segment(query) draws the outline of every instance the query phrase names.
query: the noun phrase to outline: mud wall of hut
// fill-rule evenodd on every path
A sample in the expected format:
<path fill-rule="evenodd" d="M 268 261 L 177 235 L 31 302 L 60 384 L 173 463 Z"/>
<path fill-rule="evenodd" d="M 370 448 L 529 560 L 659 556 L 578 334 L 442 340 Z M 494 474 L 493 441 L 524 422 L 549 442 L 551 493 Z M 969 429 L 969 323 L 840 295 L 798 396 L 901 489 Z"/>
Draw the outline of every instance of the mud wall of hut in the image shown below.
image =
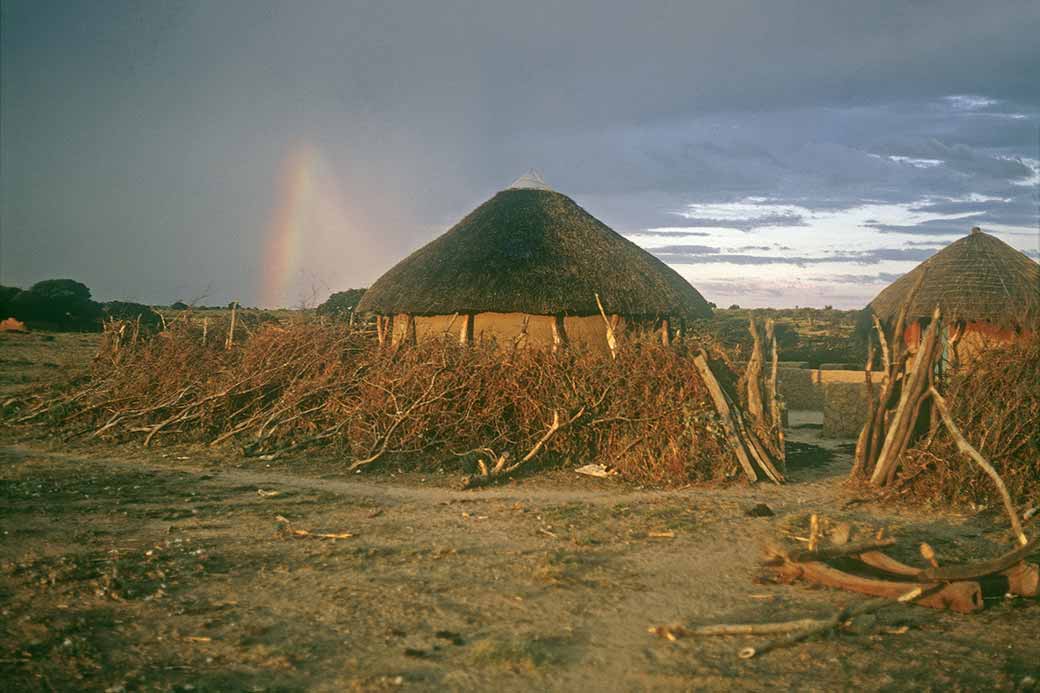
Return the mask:
<path fill-rule="evenodd" d="M 519 340 L 526 329 L 526 344 L 550 349 L 554 343 L 553 330 L 554 316 L 487 312 L 473 315 L 472 337 L 475 342 L 494 340 L 503 345 L 510 345 Z M 606 329 L 602 317 L 597 316 L 565 316 L 563 321 L 566 338 L 572 343 L 586 348 L 608 352 Z M 414 321 L 416 340 L 447 335 L 457 339 L 464 327 L 465 316 L 459 315 L 415 316 Z M 406 337 L 408 326 L 408 315 L 396 315 L 393 321 L 392 340 L 395 344 Z M 624 320 L 619 320 L 616 329 L 619 333 L 624 330 Z"/>

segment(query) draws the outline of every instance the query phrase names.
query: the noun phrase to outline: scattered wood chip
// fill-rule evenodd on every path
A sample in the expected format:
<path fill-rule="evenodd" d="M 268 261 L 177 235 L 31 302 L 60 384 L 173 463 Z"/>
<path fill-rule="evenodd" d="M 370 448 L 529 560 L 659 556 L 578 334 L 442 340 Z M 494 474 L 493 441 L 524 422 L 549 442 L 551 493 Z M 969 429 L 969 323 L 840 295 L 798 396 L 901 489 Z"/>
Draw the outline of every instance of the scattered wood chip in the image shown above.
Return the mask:
<path fill-rule="evenodd" d="M 350 538 L 354 536 L 352 533 L 336 533 L 314 532 L 308 530 L 293 528 L 292 524 L 288 519 L 278 515 L 275 520 L 285 526 L 285 530 L 290 535 L 297 538 L 306 538 L 329 539 L 333 540 Z"/>
<path fill-rule="evenodd" d="M 648 532 L 648 538 L 675 538 L 675 533 L 670 530 L 665 531 L 654 531 Z"/>
<path fill-rule="evenodd" d="M 653 626 L 648 628 L 648 632 L 652 635 L 675 642 L 680 638 L 685 637 L 688 633 L 687 629 L 683 626 L 678 624 L 667 625 Z"/>
<path fill-rule="evenodd" d="M 273 490 L 257 489 L 257 495 L 263 498 L 267 498 L 274 497 L 280 495 L 280 491 Z"/>
<path fill-rule="evenodd" d="M 839 522 L 830 529 L 830 538 L 833 545 L 844 545 L 848 543 L 851 537 L 851 525 L 847 522 Z"/>
<path fill-rule="evenodd" d="M 608 469 L 604 464 L 588 464 L 575 469 L 575 473 L 598 478 L 606 478 L 615 474 L 617 472 Z"/>
<path fill-rule="evenodd" d="M 203 643 L 210 642 L 213 640 L 209 637 L 205 636 L 186 636 L 185 640 L 189 642 L 194 642 Z"/>

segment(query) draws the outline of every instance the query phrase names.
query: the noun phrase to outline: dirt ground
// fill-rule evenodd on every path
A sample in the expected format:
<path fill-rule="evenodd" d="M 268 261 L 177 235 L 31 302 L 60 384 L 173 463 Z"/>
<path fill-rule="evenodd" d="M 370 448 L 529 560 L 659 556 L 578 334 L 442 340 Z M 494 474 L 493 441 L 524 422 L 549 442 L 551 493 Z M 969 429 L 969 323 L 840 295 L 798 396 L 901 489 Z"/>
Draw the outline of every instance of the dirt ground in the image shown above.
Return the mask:
<path fill-rule="evenodd" d="M 198 448 L 74 448 L 0 428 L 0 682 L 4 690 L 340 691 L 345 690 L 848 690 L 1025 690 L 1040 677 L 1040 604 L 995 594 L 980 614 L 963 616 L 908 606 L 857 620 L 847 631 L 743 661 L 735 653 L 757 639 L 745 637 L 668 641 L 647 634 L 651 625 L 775 620 L 827 615 L 861 597 L 807 586 L 760 583 L 762 544 L 805 532 L 810 512 L 850 522 L 863 534 L 882 526 L 906 542 L 894 555 L 915 562 L 913 541 L 928 540 L 945 562 L 990 556 L 1010 544 L 1005 520 L 991 510 L 969 515 L 865 503 L 843 484 L 850 462 L 850 445 L 820 440 L 816 427 L 792 428 L 791 483 L 782 487 L 737 485 L 654 491 L 556 469 L 487 490 L 459 491 L 453 474 L 344 474 L 339 460 L 303 457 L 270 464 Z M 343 538 L 292 537 L 281 517 L 297 529 L 351 536 Z M 764 502 L 776 515 L 752 518 L 746 511 Z"/>

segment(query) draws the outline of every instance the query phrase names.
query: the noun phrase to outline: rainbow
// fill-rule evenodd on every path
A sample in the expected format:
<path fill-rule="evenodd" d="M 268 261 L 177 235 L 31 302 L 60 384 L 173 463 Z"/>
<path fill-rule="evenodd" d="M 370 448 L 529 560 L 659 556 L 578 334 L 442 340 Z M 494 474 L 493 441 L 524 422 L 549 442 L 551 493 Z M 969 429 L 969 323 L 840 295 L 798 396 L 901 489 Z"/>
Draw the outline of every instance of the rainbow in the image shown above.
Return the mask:
<path fill-rule="evenodd" d="M 319 253 L 324 241 L 344 232 L 347 217 L 337 177 L 314 146 L 304 143 L 293 147 L 283 161 L 277 187 L 276 202 L 264 249 L 262 277 L 259 295 L 262 307 L 281 307 L 303 298 L 308 289 L 306 272 L 308 251 Z"/>

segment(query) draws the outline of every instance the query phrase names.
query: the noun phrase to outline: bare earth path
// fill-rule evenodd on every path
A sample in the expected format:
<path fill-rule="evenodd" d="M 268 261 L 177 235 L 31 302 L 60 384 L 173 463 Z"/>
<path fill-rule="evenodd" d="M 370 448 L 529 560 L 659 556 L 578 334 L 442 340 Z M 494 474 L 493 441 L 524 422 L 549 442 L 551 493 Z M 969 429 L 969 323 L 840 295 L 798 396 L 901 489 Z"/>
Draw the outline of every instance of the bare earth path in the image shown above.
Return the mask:
<path fill-rule="evenodd" d="M 734 654 L 748 638 L 666 642 L 646 634 L 652 624 L 769 620 L 826 614 L 858 597 L 809 587 L 756 584 L 762 543 L 803 529 L 810 511 L 865 527 L 888 526 L 897 537 L 926 538 L 951 562 L 992 551 L 989 541 L 1007 541 L 998 515 L 968 517 L 855 504 L 842 483 L 849 464 L 845 448 L 805 448 L 790 485 L 647 491 L 560 471 L 481 491 L 454 491 L 445 477 L 340 475 L 334 462 L 300 462 L 276 470 L 192 453 L 56 451 L 10 441 L 0 451 L 0 675 L 5 690 L 694 690 L 719 688 L 837 690 L 1016 690 L 1039 675 L 1037 601 L 995 599 L 982 614 L 966 617 L 912 608 L 894 610 L 847 633 L 741 662 Z M 335 540 L 286 538 L 277 515 L 304 529 L 354 536 Z M 775 517 L 748 517 L 745 511 L 759 502 L 769 504 Z M 820 446 L 813 433 L 797 430 L 792 439 Z"/>

